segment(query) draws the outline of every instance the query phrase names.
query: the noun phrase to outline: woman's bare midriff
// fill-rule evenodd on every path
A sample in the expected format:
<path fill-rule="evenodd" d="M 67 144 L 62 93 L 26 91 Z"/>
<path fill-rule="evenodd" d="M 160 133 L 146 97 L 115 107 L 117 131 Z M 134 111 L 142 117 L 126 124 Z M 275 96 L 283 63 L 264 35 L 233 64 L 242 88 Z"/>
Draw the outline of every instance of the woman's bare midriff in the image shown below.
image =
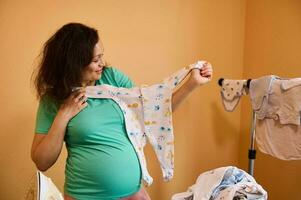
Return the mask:
<path fill-rule="evenodd" d="M 143 187 L 142 189 L 141 187 L 140 191 L 139 191 L 135 194 L 132 196 L 120 199 L 121 200 L 151 200 L 149 196 Z M 64 196 L 64 200 L 77 200 L 73 198 L 72 197 L 66 194 Z"/>

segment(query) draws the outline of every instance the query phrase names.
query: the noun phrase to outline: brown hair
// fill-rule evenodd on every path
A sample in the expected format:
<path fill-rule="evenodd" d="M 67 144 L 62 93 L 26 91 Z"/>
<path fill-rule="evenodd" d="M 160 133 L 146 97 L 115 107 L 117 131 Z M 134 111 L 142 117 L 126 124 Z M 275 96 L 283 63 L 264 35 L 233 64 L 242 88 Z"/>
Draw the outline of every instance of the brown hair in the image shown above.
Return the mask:
<path fill-rule="evenodd" d="M 37 72 L 34 78 L 34 83 L 38 99 L 45 95 L 58 102 L 60 102 L 68 97 L 71 93 L 73 87 L 81 86 L 83 69 L 89 65 L 93 58 L 93 51 L 95 46 L 99 39 L 98 33 L 96 29 L 87 26 L 79 23 L 68 23 L 62 27 L 44 44 L 43 49 L 40 55 L 41 59 L 38 65 Z"/>

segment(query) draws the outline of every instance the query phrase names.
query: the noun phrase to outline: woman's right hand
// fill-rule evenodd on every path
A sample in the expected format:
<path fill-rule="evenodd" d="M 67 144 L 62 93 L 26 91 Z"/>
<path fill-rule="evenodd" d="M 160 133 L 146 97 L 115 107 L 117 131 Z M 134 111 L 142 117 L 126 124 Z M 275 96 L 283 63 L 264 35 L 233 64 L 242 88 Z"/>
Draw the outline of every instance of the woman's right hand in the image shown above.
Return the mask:
<path fill-rule="evenodd" d="M 86 95 L 85 97 L 85 92 L 84 88 L 79 89 L 81 90 L 77 90 L 70 95 L 61 105 L 59 109 L 58 114 L 62 114 L 63 116 L 67 118 L 68 121 L 75 116 L 83 109 L 88 105 L 86 101 L 87 99 Z"/>

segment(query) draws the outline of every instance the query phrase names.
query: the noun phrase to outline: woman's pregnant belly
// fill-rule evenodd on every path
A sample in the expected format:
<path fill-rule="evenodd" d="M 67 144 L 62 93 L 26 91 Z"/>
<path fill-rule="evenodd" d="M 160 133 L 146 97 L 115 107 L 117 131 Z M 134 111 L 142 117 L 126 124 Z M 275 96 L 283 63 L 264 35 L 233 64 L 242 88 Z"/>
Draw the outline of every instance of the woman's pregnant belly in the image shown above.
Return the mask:
<path fill-rule="evenodd" d="M 76 199 L 116 199 L 134 194 L 136 192 L 140 189 L 141 172 L 139 162 L 135 152 L 131 145 L 123 146 L 117 148 L 113 146 L 99 145 L 86 145 L 84 146 L 68 147 L 68 155 L 65 172 L 65 193 Z"/>

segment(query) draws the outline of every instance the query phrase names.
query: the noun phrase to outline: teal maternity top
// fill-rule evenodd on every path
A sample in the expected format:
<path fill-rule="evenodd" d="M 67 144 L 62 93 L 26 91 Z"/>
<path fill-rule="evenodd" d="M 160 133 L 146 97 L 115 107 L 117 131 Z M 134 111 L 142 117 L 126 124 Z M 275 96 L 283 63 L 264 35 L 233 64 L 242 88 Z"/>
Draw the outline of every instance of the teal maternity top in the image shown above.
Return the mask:
<path fill-rule="evenodd" d="M 140 189 L 141 181 L 141 171 L 139 161 L 134 149 L 130 142 L 126 133 L 124 117 L 120 108 L 112 99 L 96 99 L 90 98 L 87 100 L 88 106 L 81 111 L 73 118 L 68 123 L 65 136 L 65 141 L 68 153 L 65 171 L 65 184 L 64 189 L 66 194 L 78 200 L 111 200 L 132 195 Z M 58 109 L 56 105 L 45 97 L 40 102 L 37 114 L 35 133 L 42 134 L 47 134 L 56 114 Z M 124 74 L 115 68 L 107 67 L 103 72 L 100 79 L 96 81 L 96 85 L 107 84 L 119 87 L 133 87 L 132 81 Z"/>

